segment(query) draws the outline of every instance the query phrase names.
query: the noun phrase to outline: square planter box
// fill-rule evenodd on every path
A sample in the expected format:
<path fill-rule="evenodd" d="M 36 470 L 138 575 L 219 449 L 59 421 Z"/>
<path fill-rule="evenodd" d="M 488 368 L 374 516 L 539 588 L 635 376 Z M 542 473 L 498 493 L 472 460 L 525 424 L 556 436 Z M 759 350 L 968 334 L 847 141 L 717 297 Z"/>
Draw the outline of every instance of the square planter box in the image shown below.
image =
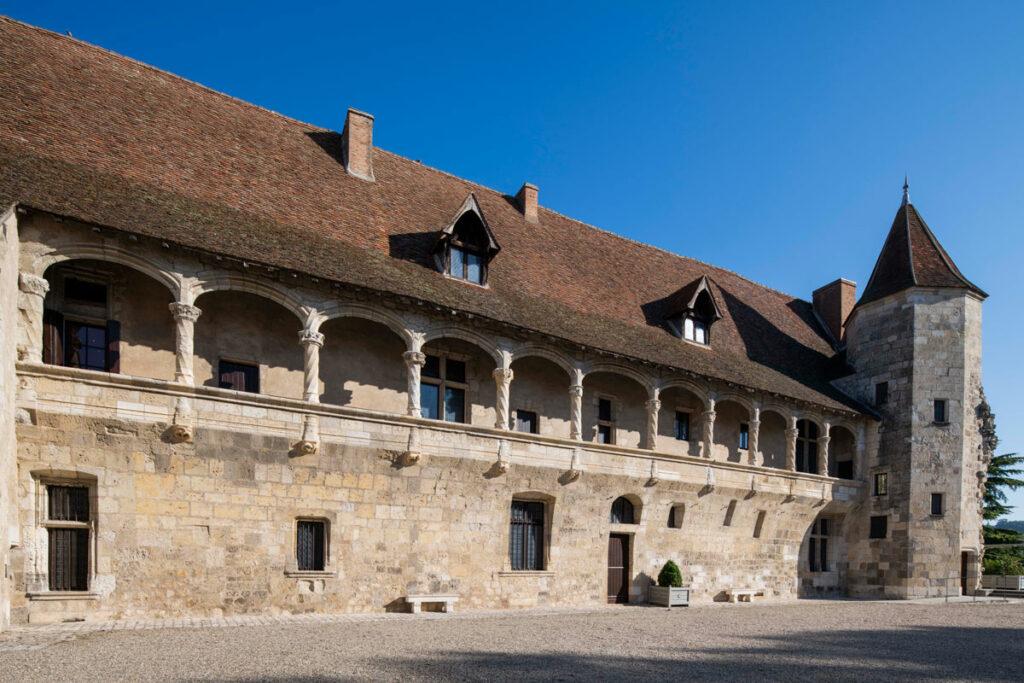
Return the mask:
<path fill-rule="evenodd" d="M 661 587 L 653 585 L 649 587 L 648 603 L 667 607 L 678 606 L 688 606 L 690 595 L 690 587 Z"/>

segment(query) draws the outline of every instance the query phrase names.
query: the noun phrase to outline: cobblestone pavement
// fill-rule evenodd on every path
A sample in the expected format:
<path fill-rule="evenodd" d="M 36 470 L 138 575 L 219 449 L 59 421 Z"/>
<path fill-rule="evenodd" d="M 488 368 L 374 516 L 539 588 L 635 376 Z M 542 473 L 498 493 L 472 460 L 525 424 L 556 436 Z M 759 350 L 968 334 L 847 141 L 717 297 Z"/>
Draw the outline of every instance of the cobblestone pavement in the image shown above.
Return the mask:
<path fill-rule="evenodd" d="M 798 680 L 928 679 L 933 680 L 1024 681 L 1024 604 L 814 601 L 777 604 L 719 605 L 688 608 L 613 607 L 584 610 L 537 610 L 488 613 L 264 616 L 81 623 L 16 629 L 0 635 L 0 680 L 396 680 L 607 680 L 611 679 Z"/>

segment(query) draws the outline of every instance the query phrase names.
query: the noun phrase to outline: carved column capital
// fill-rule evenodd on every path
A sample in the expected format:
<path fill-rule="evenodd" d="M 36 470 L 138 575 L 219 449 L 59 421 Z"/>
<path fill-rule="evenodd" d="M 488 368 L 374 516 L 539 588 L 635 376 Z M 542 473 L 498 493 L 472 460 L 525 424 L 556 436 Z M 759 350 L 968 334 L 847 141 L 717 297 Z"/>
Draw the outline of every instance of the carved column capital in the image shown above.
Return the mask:
<path fill-rule="evenodd" d="M 411 365 L 421 366 L 425 364 L 427 355 L 419 351 L 407 351 L 403 353 L 403 359 L 407 366 L 413 366 Z"/>
<path fill-rule="evenodd" d="M 644 404 L 648 412 L 656 412 L 660 410 L 662 404 L 659 399 L 648 399 Z"/>
<path fill-rule="evenodd" d="M 203 312 L 196 306 L 180 302 L 173 302 L 168 305 L 168 308 L 175 320 L 181 320 L 195 323 Z"/>
<path fill-rule="evenodd" d="M 299 336 L 300 344 L 304 346 L 311 345 L 318 347 L 322 347 L 324 343 L 325 339 L 324 335 L 321 333 L 306 329 L 299 332 Z"/>
<path fill-rule="evenodd" d="M 569 388 L 569 394 L 573 397 L 582 398 L 583 394 L 583 385 L 571 385 Z"/>
<path fill-rule="evenodd" d="M 23 292 L 37 296 L 41 298 L 45 296 L 49 290 L 49 284 L 46 279 L 26 272 L 21 272 L 19 275 L 19 289 Z"/>
<path fill-rule="evenodd" d="M 510 368 L 498 367 L 491 373 L 496 382 L 501 383 L 508 383 L 512 381 L 514 377 L 514 371 Z"/>

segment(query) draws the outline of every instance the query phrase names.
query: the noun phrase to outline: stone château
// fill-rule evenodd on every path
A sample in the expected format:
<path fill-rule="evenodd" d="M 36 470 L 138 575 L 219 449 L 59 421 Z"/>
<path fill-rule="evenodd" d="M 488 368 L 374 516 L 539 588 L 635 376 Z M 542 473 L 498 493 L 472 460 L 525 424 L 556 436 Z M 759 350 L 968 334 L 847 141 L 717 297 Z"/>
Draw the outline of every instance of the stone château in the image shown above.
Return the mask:
<path fill-rule="evenodd" d="M 543 208 L 531 183 L 509 196 L 373 147 L 373 116 L 349 109 L 341 133 L 298 122 L 76 40 L 0 18 L 0 607 L 0 624 L 114 617 L 398 610 L 409 595 L 455 594 L 460 609 L 639 602 L 667 559 L 678 562 L 695 601 L 722 600 L 732 589 L 752 589 L 765 601 L 828 593 L 901 598 L 973 591 L 978 581 L 984 460 L 979 432 L 982 291 L 961 274 L 905 193 L 865 291 L 840 278 L 801 301 L 723 269 L 618 237 Z"/>

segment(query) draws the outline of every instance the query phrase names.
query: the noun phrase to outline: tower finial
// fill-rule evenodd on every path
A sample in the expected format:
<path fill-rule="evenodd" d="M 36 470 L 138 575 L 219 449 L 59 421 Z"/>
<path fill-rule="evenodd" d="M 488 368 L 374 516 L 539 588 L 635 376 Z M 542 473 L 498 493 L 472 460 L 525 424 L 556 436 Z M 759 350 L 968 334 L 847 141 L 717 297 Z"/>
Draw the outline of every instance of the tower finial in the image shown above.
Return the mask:
<path fill-rule="evenodd" d="M 910 203 L 908 178 L 905 174 L 905 178 L 903 188 L 902 207 Z"/>

